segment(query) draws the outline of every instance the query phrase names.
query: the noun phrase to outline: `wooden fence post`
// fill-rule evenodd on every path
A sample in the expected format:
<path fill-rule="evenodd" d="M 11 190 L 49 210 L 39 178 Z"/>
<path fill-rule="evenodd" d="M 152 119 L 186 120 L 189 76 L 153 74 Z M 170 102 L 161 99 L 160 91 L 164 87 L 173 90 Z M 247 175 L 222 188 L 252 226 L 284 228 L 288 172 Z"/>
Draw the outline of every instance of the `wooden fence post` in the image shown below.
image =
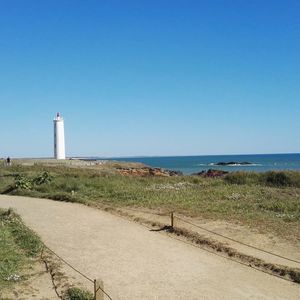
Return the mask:
<path fill-rule="evenodd" d="M 95 279 L 94 282 L 94 300 L 104 300 L 104 292 L 103 294 L 104 286 L 103 281 L 99 279 Z"/>
<path fill-rule="evenodd" d="M 170 215 L 171 221 L 171 226 L 173 229 L 174 223 L 174 212 L 172 211 Z"/>

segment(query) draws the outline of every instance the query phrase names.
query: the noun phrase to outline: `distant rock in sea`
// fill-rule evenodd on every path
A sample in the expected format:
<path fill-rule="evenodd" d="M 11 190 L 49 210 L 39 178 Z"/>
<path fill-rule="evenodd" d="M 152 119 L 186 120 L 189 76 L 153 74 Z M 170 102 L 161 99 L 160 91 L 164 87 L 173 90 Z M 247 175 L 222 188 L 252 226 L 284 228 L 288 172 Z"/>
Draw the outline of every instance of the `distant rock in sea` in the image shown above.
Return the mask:
<path fill-rule="evenodd" d="M 239 166 L 248 165 L 252 165 L 252 163 L 248 162 L 238 162 L 233 161 L 229 162 L 220 162 L 213 164 L 216 166 Z"/>

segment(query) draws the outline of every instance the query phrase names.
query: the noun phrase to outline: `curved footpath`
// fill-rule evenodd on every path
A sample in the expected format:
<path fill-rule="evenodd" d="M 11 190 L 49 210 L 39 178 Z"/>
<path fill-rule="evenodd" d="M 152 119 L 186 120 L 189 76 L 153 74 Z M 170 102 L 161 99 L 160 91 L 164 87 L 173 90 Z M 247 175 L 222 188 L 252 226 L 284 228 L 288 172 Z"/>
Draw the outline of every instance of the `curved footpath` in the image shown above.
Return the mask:
<path fill-rule="evenodd" d="M 48 246 L 89 277 L 94 278 L 100 278 L 104 281 L 105 289 L 111 296 L 113 300 L 120 299 L 173 299 L 287 299 L 300 299 L 300 285 L 283 280 L 228 260 L 179 241 L 157 232 L 150 231 L 146 228 L 135 223 L 99 210 L 78 204 L 58 202 L 51 200 L 0 195 L 0 207 L 5 208 L 13 207 L 20 214 L 26 224 L 38 233 L 44 242 Z"/>

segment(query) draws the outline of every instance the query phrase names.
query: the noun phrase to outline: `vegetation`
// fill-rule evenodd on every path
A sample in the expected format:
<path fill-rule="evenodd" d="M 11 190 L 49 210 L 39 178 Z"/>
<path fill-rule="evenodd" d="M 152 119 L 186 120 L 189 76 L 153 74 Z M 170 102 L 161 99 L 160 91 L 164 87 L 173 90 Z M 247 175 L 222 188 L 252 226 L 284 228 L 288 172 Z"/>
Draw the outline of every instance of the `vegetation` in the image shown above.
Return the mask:
<path fill-rule="evenodd" d="M 7 288 L 20 281 L 26 279 L 26 270 L 30 266 L 31 260 L 37 256 L 41 248 L 41 241 L 37 235 L 23 224 L 19 216 L 14 213 L 11 209 L 7 210 L 0 210 L 0 290 Z"/>
<path fill-rule="evenodd" d="M 71 300 L 92 300 L 94 299 L 93 294 L 88 291 L 75 287 L 71 287 L 73 288 L 69 288 L 67 291 L 66 299 Z"/>
<path fill-rule="evenodd" d="M 270 171 L 265 173 L 243 172 L 239 172 L 229 173 L 225 178 L 225 182 L 232 184 L 239 184 L 256 185 L 276 187 L 296 187 L 300 188 L 300 172 L 282 171 Z"/>
<path fill-rule="evenodd" d="M 79 168 L 72 168 L 65 166 L 45 166 L 41 165 L 27 166 L 18 165 L 8 168 L 0 168 L 0 192 L 38 197 L 64 201 L 78 202 L 94 206 L 106 206 L 146 208 L 168 212 L 172 210 L 190 216 L 235 222 L 256 228 L 263 232 L 269 231 L 288 239 L 300 240 L 300 172 L 271 172 L 261 173 L 241 172 L 231 173 L 222 178 L 204 178 L 197 176 L 151 177 L 143 177 L 123 176 L 95 169 Z M 16 184 L 20 178 L 29 184 Z M 47 178 L 47 180 L 37 180 L 37 178 Z"/>

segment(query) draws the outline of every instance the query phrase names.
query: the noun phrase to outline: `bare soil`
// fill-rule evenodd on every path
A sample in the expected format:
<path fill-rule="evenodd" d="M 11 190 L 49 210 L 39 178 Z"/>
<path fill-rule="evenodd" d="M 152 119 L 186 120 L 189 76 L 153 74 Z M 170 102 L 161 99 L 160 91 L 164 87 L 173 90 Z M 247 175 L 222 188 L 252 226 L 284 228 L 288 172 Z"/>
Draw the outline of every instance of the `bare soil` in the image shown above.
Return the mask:
<path fill-rule="evenodd" d="M 26 224 L 38 233 L 47 245 L 90 278 L 101 278 L 104 282 L 104 287 L 114 300 L 119 299 L 300 299 L 300 285 L 286 281 L 239 264 L 171 238 L 167 235 L 152 231 L 135 223 L 103 211 L 77 204 L 58 202 L 50 200 L 10 196 L 0 196 L 0 207 L 6 208 L 13 207 L 20 214 Z M 82 283 L 92 291 L 91 283 L 81 278 Z M 66 267 L 65 273 L 75 277 L 75 273 Z"/>

